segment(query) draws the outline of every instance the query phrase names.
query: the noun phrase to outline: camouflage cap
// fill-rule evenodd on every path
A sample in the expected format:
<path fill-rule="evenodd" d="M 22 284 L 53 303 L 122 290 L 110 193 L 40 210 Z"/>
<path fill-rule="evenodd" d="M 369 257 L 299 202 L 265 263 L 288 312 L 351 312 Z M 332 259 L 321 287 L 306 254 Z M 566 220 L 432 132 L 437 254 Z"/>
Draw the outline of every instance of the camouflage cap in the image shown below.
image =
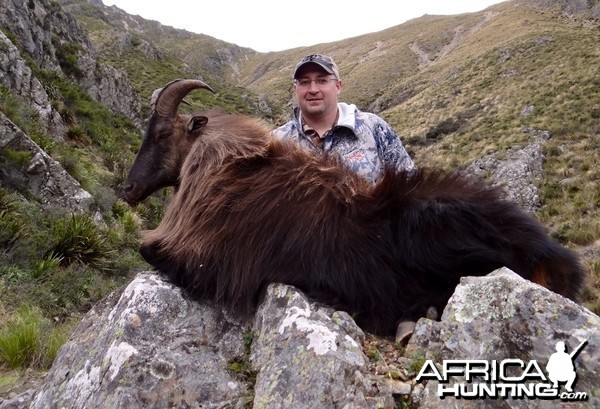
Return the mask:
<path fill-rule="evenodd" d="M 328 56 L 320 54 L 311 54 L 301 59 L 297 64 L 293 72 L 293 78 L 296 79 L 298 73 L 303 66 L 307 64 L 312 63 L 317 64 L 330 74 L 335 75 L 335 77 L 339 79 L 339 73 L 338 68 L 336 64 L 332 58 Z"/>

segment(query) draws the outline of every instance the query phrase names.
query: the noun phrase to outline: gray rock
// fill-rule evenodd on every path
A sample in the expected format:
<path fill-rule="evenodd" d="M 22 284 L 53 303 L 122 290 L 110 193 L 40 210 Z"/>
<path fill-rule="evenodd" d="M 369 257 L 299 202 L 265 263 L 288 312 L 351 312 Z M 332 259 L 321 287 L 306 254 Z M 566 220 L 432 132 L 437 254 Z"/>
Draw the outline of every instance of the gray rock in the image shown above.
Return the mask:
<path fill-rule="evenodd" d="M 535 113 L 535 106 L 533 105 L 526 105 L 528 106 L 524 106 L 521 111 L 521 115 L 524 117 L 529 117 Z"/>
<path fill-rule="evenodd" d="M 143 126 L 143 122 L 141 119 L 141 104 L 137 94 L 130 82 L 125 71 L 117 69 L 106 64 L 97 63 L 93 72 L 94 76 L 90 78 L 83 83 L 90 96 L 110 109 L 114 112 L 120 113 L 131 119 L 137 127 L 141 130 Z"/>
<path fill-rule="evenodd" d="M 348 314 L 310 302 L 302 293 L 290 286 L 275 284 L 270 286 L 254 320 L 254 340 L 251 347 L 250 363 L 256 374 L 256 384 L 236 376 L 229 370 L 231 363 L 248 360 L 247 339 L 251 326 L 231 317 L 220 308 L 188 299 L 181 290 L 151 272 L 139 274 L 120 295 L 116 293 L 97 305 L 88 313 L 71 338 L 60 351 L 42 386 L 36 391 L 29 391 L 1 404 L 2 409 L 18 407 L 39 408 L 88 408 L 125 407 L 164 408 L 168 407 L 221 408 L 243 407 L 253 400 L 253 408 L 394 408 L 394 393 L 407 393 L 411 385 L 399 382 L 390 385 L 365 373 L 366 361 L 361 345 L 364 335 Z"/>
<path fill-rule="evenodd" d="M 55 12 L 55 7 L 50 7 L 50 2 L 47 0 L 39 0 L 36 2 L 30 2 L 19 0 L 0 0 L 0 26 L 8 28 L 12 34 L 18 37 L 24 51 L 28 54 L 44 69 L 58 72 L 60 67 L 55 56 L 55 51 L 52 45 L 52 32 L 47 30 L 48 26 L 44 27 L 40 22 L 57 21 L 64 17 Z"/>
<path fill-rule="evenodd" d="M 115 293 L 92 309 L 60 352 L 43 385 L 36 391 L 30 391 L 0 404 L 0 409 L 29 408 L 173 407 L 214 408 L 243 407 L 252 401 L 253 408 L 395 408 L 412 389 L 413 408 L 547 408 L 560 406 L 560 401 L 517 399 L 460 400 L 450 397 L 440 400 L 437 395 L 438 381 L 432 380 L 414 385 L 412 381 L 387 379 L 369 374 L 362 346 L 364 335 L 348 314 L 312 302 L 294 287 L 280 284 L 270 284 L 251 325 L 240 321 L 218 307 L 190 300 L 176 287 L 150 271 L 139 274 L 121 294 Z M 501 269 L 485 277 L 465 277 L 457 288 L 439 322 L 423 319 L 418 322 L 405 354 L 413 363 L 430 359 L 438 366 L 446 359 L 475 359 L 500 362 L 505 359 L 535 360 L 543 369 L 559 340 L 567 343 L 569 352 L 585 339 L 588 343 L 575 358 L 578 379 L 574 390 L 587 392 L 588 398 L 576 407 L 589 408 L 600 406 L 600 318 L 578 305 L 520 277 L 507 269 Z M 231 371 L 232 362 L 248 364 L 256 376 L 254 385 L 251 377 L 241 377 Z M 450 387 L 463 378 L 455 377 L 445 387 Z M 247 341 L 252 330 L 253 341 L 249 351 Z"/>
<path fill-rule="evenodd" d="M 24 98 L 38 114 L 41 121 L 45 127 L 45 131 L 55 140 L 63 140 L 66 128 L 59 113 L 52 106 L 50 98 L 45 89 L 38 79 L 34 76 L 31 70 L 20 54 L 16 46 L 0 30 L 0 85 L 12 90 L 15 94 Z"/>
<path fill-rule="evenodd" d="M 523 279 L 504 267 L 485 277 L 464 277 L 443 312 L 441 323 L 423 319 L 418 322 L 414 334 L 409 343 L 408 349 L 411 354 L 421 354 L 424 358 L 433 360 L 441 371 L 441 361 L 453 359 L 476 359 L 499 362 L 505 359 L 519 359 L 526 363 L 534 359 L 544 372 L 549 358 L 555 351 L 557 341 L 565 342 L 569 353 L 583 341 L 588 342 L 574 360 L 577 376 L 575 391 L 587 393 L 588 400 L 576 403 L 578 408 L 600 408 L 600 318 L 581 306 L 540 286 Z M 437 396 L 439 382 L 432 378 L 415 398 L 421 408 L 560 408 L 561 400 L 502 399 L 472 400 L 445 397 L 443 401 Z M 464 381 L 464 377 L 452 377 L 450 383 L 443 385 L 447 388 Z"/>
<path fill-rule="evenodd" d="M 149 60 L 157 61 L 164 57 L 164 52 L 157 47 L 157 46 L 138 35 L 134 35 L 130 32 L 126 32 L 120 36 L 115 45 L 116 51 L 120 56 L 124 53 L 133 51 L 134 50 L 142 52 Z M 132 30 L 136 30 L 135 26 Z M 128 28 L 126 25 L 124 29 Z M 99 5 L 102 5 L 101 1 Z"/>
<path fill-rule="evenodd" d="M 29 408 L 31 404 L 36 391 L 35 389 L 30 389 L 18 395 L 6 400 L 2 400 L 0 397 L 0 409 L 18 409 Z"/>
<path fill-rule="evenodd" d="M 219 309 L 189 300 L 181 291 L 153 273 L 145 272 L 138 275 L 119 296 L 115 294 L 93 308 L 86 316 L 66 345 L 60 350 L 43 386 L 35 396 L 30 408 L 170 408 L 231 408 L 247 400 L 247 386 L 227 371 L 229 361 L 244 354 L 243 339 L 246 328 Z"/>
<path fill-rule="evenodd" d="M 5 185 L 10 186 L 21 191 L 26 190 L 32 194 L 44 207 L 58 207 L 70 212 L 80 214 L 91 210 L 94 201 L 91 195 L 80 187 L 79 183 L 67 173 L 61 165 L 53 159 L 3 114 L 0 111 L 0 186 Z M 13 163 L 5 156 L 8 149 L 18 152 L 28 152 L 29 159 L 26 164 Z"/>
<path fill-rule="evenodd" d="M 362 350 L 363 333 L 347 313 L 312 304 L 304 295 L 292 287 L 278 284 L 269 286 L 265 300 L 256 315 L 254 326 L 255 339 L 252 346 L 251 363 L 258 373 L 255 388 L 254 409 L 269 408 L 353 408 L 388 407 L 394 404 L 391 395 L 374 397 L 369 382 L 365 380 L 366 358 Z"/>
<path fill-rule="evenodd" d="M 557 9 L 562 11 L 563 14 L 570 17 L 578 16 L 587 19 L 600 19 L 600 3 L 596 1 L 582 0 L 518 0 L 522 3 L 533 7 L 544 10 L 550 9 L 556 11 Z"/>
<path fill-rule="evenodd" d="M 89 93 L 92 98 L 106 106 L 113 111 L 120 113 L 132 119 L 137 126 L 141 128 L 141 103 L 125 72 L 98 61 L 98 53 L 85 31 L 72 14 L 68 13 L 56 2 L 48 0 L 27 1 L 19 0 L 0 0 L 0 27 L 5 28 L 16 36 L 25 53 L 39 65 L 41 69 L 62 73 L 76 82 Z M 48 96 L 38 80 L 34 78 L 19 52 L 3 34 L 0 38 L 0 50 L 11 46 L 7 57 L 0 54 L 0 67 L 8 63 L 4 81 L 0 70 L 0 81 L 9 83 L 7 87 L 14 89 L 27 98 L 43 104 L 39 109 L 41 117 L 45 115 L 44 110 L 50 110 L 51 117 L 45 121 L 61 121 L 60 125 L 64 128 L 60 116 L 47 105 Z M 59 57 L 66 45 L 77 61 L 66 68 Z M 62 134 L 58 128 L 53 134 L 57 138 L 62 138 Z"/>
<path fill-rule="evenodd" d="M 476 160 L 466 168 L 466 172 L 482 178 L 491 180 L 494 184 L 502 186 L 508 199 L 517 203 L 525 210 L 532 213 L 540 207 L 541 203 L 537 184 L 543 176 L 543 156 L 540 143 L 534 142 L 522 149 L 510 150 L 499 157 L 489 156 Z"/>

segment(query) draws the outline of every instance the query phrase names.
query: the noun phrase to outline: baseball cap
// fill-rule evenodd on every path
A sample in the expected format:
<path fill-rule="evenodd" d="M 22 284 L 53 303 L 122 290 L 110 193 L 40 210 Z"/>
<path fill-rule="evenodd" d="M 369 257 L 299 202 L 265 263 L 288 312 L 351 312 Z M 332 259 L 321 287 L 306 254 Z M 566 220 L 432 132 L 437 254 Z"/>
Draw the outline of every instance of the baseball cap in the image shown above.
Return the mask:
<path fill-rule="evenodd" d="M 330 74 L 335 75 L 335 77 L 339 79 L 339 73 L 338 68 L 336 64 L 332 58 L 328 56 L 320 54 L 311 54 L 301 59 L 297 64 L 293 72 L 293 78 L 296 79 L 298 73 L 301 68 L 305 65 L 311 63 L 317 64 Z"/>

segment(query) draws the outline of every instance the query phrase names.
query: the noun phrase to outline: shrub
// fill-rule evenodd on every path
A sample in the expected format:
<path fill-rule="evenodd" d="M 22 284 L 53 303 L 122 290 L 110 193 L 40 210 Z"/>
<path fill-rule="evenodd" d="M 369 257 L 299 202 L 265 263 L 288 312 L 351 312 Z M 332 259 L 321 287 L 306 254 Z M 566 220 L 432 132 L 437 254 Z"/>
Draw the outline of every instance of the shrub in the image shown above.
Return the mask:
<path fill-rule="evenodd" d="M 465 123 L 464 119 L 455 118 L 447 118 L 439 123 L 434 127 L 427 131 L 425 138 L 428 139 L 436 139 L 440 136 L 447 135 L 455 132 L 459 130 Z"/>
<path fill-rule="evenodd" d="M 101 270 L 107 269 L 108 265 L 108 256 L 112 253 L 107 244 L 105 236 L 89 215 L 73 215 L 63 218 L 54 221 L 53 228 L 53 240 L 54 244 L 47 255 L 61 260 L 61 266 L 67 266 L 76 262 L 90 265 Z"/>
<path fill-rule="evenodd" d="M 79 46 L 74 43 L 62 43 L 58 38 L 54 36 L 51 41 L 55 47 L 55 52 L 60 66 L 62 70 L 66 75 L 73 76 L 77 78 L 82 78 L 84 74 L 80 67 L 79 69 L 78 62 Z"/>

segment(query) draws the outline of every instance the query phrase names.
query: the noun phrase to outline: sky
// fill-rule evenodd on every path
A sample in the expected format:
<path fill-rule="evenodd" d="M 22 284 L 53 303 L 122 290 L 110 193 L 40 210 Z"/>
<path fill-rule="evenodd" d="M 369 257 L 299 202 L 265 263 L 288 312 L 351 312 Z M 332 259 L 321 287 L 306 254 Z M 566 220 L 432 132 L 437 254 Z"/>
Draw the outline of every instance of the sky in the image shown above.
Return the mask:
<path fill-rule="evenodd" d="M 352 0 L 328 2 L 320 0 L 289 1 L 284 0 L 102 0 L 107 7 L 114 5 L 132 15 L 138 15 L 146 19 L 158 21 L 162 24 L 200 34 L 205 34 L 224 41 L 261 52 L 279 51 L 341 40 L 364 34 L 375 32 L 401 24 L 406 21 L 426 14 L 433 15 L 449 15 L 480 11 L 502 0 L 366 0 L 359 2 Z"/>

